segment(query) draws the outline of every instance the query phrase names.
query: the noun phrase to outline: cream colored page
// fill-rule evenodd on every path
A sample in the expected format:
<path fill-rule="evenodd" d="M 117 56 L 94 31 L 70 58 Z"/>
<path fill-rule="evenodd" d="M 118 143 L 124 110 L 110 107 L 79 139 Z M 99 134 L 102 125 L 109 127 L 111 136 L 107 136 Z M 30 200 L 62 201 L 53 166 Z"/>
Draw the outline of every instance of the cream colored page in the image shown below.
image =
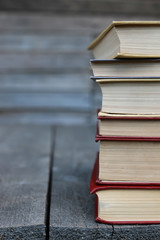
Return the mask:
<path fill-rule="evenodd" d="M 98 216 L 103 219 L 110 221 L 160 221 L 160 190 L 128 190 L 130 189 L 125 190 L 121 190 L 115 189 L 117 190 L 112 190 L 98 191 L 97 194 L 99 198 Z"/>
<path fill-rule="evenodd" d="M 115 181 L 145 182 L 160 182 L 160 142 L 136 141 L 100 141 L 99 170 L 99 179 L 106 181 Z"/>

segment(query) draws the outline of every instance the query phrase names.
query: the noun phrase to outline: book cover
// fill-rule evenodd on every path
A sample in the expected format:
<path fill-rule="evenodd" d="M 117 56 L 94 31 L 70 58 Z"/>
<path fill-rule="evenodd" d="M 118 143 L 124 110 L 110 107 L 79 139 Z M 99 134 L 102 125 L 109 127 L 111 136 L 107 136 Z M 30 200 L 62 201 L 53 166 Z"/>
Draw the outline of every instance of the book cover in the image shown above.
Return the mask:
<path fill-rule="evenodd" d="M 100 33 L 96 39 L 94 39 L 88 47 L 88 50 L 92 50 L 106 35 L 113 27 L 118 26 L 137 26 L 135 25 L 140 26 L 160 26 L 160 21 L 113 21 L 104 31 Z"/>
<path fill-rule="evenodd" d="M 101 141 L 158 141 L 158 142 L 160 141 L 160 137 L 151 137 L 147 136 L 149 137 L 131 136 L 109 136 L 99 135 L 99 128 L 97 123 L 97 131 L 95 139 L 96 142 Z"/>
<path fill-rule="evenodd" d="M 117 189 L 146 189 L 150 190 L 155 189 L 160 189 L 160 186 L 152 185 L 143 185 L 137 184 L 139 185 L 130 184 L 120 185 L 119 183 L 117 184 L 115 183 L 114 185 L 110 184 L 104 184 L 102 185 L 97 182 L 98 167 L 98 163 L 96 159 L 92 173 L 90 184 L 90 190 L 91 194 L 95 194 L 95 220 L 98 222 L 108 224 L 159 224 L 160 222 L 160 221 L 148 221 L 150 220 L 144 221 L 109 221 L 102 219 L 98 216 L 98 210 L 99 200 L 97 194 L 95 193 L 102 190 Z"/>
<path fill-rule="evenodd" d="M 159 183 L 157 182 L 123 182 L 117 181 L 119 182 L 107 181 L 106 182 L 99 179 L 99 153 L 98 151 L 96 158 L 92 174 L 90 184 L 90 192 L 92 193 L 96 192 L 97 188 L 98 190 L 109 189 L 114 189 L 116 187 L 121 188 L 121 186 L 124 190 L 124 188 L 128 188 L 128 185 L 131 188 L 139 188 L 137 187 L 151 189 L 152 187 L 155 188 L 159 187 L 160 189 L 160 181 Z"/>
<path fill-rule="evenodd" d="M 160 21 L 114 21 L 88 46 L 88 50 L 92 50 L 93 54 L 95 58 L 103 58 L 107 59 L 116 58 L 156 58 L 160 56 L 159 44 L 160 28 Z M 156 48 L 153 46 L 157 46 Z"/>

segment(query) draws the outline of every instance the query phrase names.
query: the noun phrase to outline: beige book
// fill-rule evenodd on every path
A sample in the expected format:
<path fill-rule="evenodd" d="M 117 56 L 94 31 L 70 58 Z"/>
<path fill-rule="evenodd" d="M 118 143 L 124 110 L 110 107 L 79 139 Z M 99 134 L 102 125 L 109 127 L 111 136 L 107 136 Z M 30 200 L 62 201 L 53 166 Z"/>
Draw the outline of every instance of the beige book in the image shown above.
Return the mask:
<path fill-rule="evenodd" d="M 129 59 L 131 60 L 126 59 L 122 60 L 91 60 L 91 67 L 93 71 L 93 73 L 95 77 L 112 78 L 137 78 L 135 77 L 147 78 L 160 77 L 160 59 L 135 59 L 137 60 Z"/>
<path fill-rule="evenodd" d="M 122 79 L 105 79 L 97 80 L 97 84 L 98 82 L 102 91 L 102 107 L 101 111 L 106 113 L 119 114 L 125 114 L 138 115 L 147 114 L 156 114 L 160 115 L 160 78 L 158 79 L 125 79 L 125 81 L 122 81 Z"/>
<path fill-rule="evenodd" d="M 111 25 L 104 30 L 90 45 L 88 49 L 93 51 L 94 58 L 101 59 L 125 58 L 156 58 L 160 57 L 160 21 L 113 21 Z"/>
<path fill-rule="evenodd" d="M 121 141 L 117 140 L 100 140 L 99 163 L 99 180 L 103 182 L 121 182 L 126 183 L 124 182 L 143 183 L 160 183 L 160 141 L 152 141 L 153 139 L 149 141 L 139 140 L 134 141 L 122 139 Z"/>
<path fill-rule="evenodd" d="M 132 222 L 139 223 L 146 222 L 151 223 L 160 221 L 160 189 L 114 189 L 110 190 L 102 190 L 95 192 L 98 197 L 98 207 L 97 205 L 98 210 L 97 217 L 99 221 L 104 222 L 112 223 L 116 222 L 120 224 L 124 222 Z"/>
<path fill-rule="evenodd" d="M 131 117 L 122 115 L 118 117 L 115 115 L 109 114 L 108 113 L 109 117 L 99 117 L 98 123 L 99 127 L 99 133 L 100 135 L 109 136 L 120 136 L 139 137 L 160 137 L 160 116 L 155 116 L 157 117 L 151 116 L 151 117 L 143 115 L 142 117 Z"/>

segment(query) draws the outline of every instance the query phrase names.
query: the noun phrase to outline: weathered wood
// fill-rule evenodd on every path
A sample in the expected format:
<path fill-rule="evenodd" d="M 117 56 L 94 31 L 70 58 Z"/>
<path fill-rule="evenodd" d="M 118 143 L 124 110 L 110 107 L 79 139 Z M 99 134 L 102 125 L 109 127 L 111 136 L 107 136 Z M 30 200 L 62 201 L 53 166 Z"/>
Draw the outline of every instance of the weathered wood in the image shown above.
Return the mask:
<path fill-rule="evenodd" d="M 47 111 L 48 110 L 56 110 L 54 109 L 61 110 L 70 110 L 89 111 L 92 105 L 90 101 L 90 95 L 87 93 L 34 93 L 0 93 L 0 110 L 25 110 L 34 109 Z"/>
<path fill-rule="evenodd" d="M 85 125 L 87 126 L 61 127 L 57 129 L 56 147 L 54 153 L 54 160 L 53 175 L 50 220 L 50 240 L 54 239 L 58 240 L 63 239 L 67 240 L 68 239 L 72 240 L 85 239 L 91 240 L 100 239 L 105 236 L 105 239 L 111 239 L 112 230 L 112 226 L 102 225 L 95 223 L 94 218 L 94 201 L 93 196 L 90 195 L 89 190 L 89 181 L 98 146 L 94 141 L 96 129 L 95 125 Z"/>
<path fill-rule="evenodd" d="M 63 34 L 54 34 L 56 33 L 51 34 L 51 33 L 46 35 L 42 34 L 19 34 L 15 33 L 17 34 L 1 34 L 0 39 L 0 52 L 2 53 L 11 52 L 15 53 L 19 52 L 23 53 L 28 52 L 33 52 L 52 53 L 59 53 L 76 52 L 74 53 L 86 52 L 86 49 L 92 39 L 89 35 L 85 36 L 78 35 L 70 35 L 62 33 Z"/>
<path fill-rule="evenodd" d="M 135 240 L 135 239 L 140 240 L 142 239 L 149 240 L 151 239 L 158 240 L 160 239 L 160 226 L 159 224 L 157 225 L 141 225 L 122 226 L 118 225 L 118 226 L 115 225 L 113 229 L 113 235 L 112 240 L 118 240 L 122 239 Z"/>
<path fill-rule="evenodd" d="M 89 194 L 88 182 L 84 183 L 79 183 L 73 175 L 67 178 L 62 181 L 57 181 L 53 182 L 54 191 L 52 195 L 52 204 L 55 204 L 51 208 L 50 217 L 51 215 L 50 230 L 50 240 L 79 240 L 83 239 L 88 240 L 111 240 L 112 232 L 112 226 L 102 225 L 95 223 L 94 218 L 94 197 Z M 63 159 L 59 158 L 60 161 L 63 161 Z"/>
<path fill-rule="evenodd" d="M 151 239 L 160 240 L 160 225 L 139 225 L 123 226 L 119 225 L 117 226 L 95 223 L 94 218 L 94 197 L 89 194 L 89 182 L 96 151 L 99 147 L 94 142 L 94 138 L 96 130 L 96 125 L 93 126 L 89 126 L 61 127 L 57 129 L 56 147 L 54 153 L 54 164 L 53 171 L 52 192 L 50 218 L 50 239 L 63 240 L 61 239 L 78 240 L 82 239 L 95 240 L 117 240 L 124 239 L 129 240 L 142 239 L 149 240 Z"/>
<path fill-rule="evenodd" d="M 4 72 L 17 71 L 21 71 L 40 72 L 38 73 L 45 72 L 60 72 L 66 71 L 64 72 L 70 71 L 75 72 L 80 70 L 82 71 L 86 70 L 87 66 L 89 70 L 89 60 L 88 62 L 89 57 L 87 52 L 85 53 L 80 53 L 76 55 L 75 53 L 70 53 L 62 54 L 64 53 L 58 54 L 60 53 L 50 54 L 44 54 L 38 53 L 34 54 L 30 53 L 22 54 L 0 54 L 0 72 Z"/>
<path fill-rule="evenodd" d="M 0 239 L 7 240 L 13 239 L 38 240 L 46 239 L 46 225 L 47 203 L 48 185 L 49 175 L 50 157 L 51 141 L 50 128 L 46 127 L 28 127 L 6 126 L 0 125 L 0 142 L 1 140 L 0 149 L 0 180 L 1 184 L 0 193 Z"/>
<path fill-rule="evenodd" d="M 92 83 L 91 79 L 90 81 L 89 73 L 85 72 L 87 73 L 69 73 L 63 74 L 59 73 L 55 74 L 41 74 L 37 73 L 33 74 L 22 73 L 24 74 L 19 73 L 15 74 L 0 74 L 0 92 L 44 92 L 62 92 L 60 93 L 67 92 L 86 92 L 90 90 Z"/>
<path fill-rule="evenodd" d="M 22 124 L 43 125 L 75 125 L 79 124 L 81 125 L 96 121 L 96 112 L 91 114 L 91 112 L 76 111 L 73 110 L 69 111 L 58 111 L 54 110 L 50 111 L 35 111 L 35 110 L 30 112 L 28 111 L 22 111 L 16 112 L 12 111 L 0 113 L 0 124 L 8 124 L 12 125 L 17 124 Z"/>
<path fill-rule="evenodd" d="M 0 148 L 0 153 L 10 153 L 14 154 L 27 152 L 40 154 L 49 156 L 48 155 L 50 151 L 50 143 L 51 137 L 50 128 L 48 127 L 37 127 L 19 126 L 13 125 L 15 126 L 4 125 L 0 125 L 0 143 L 1 141 Z M 47 140 L 45 142 L 44 138 L 45 139 Z"/>
<path fill-rule="evenodd" d="M 59 127 L 56 131 L 57 135 L 56 142 L 56 147 L 54 153 L 54 164 L 55 168 L 54 177 L 53 184 L 55 180 L 64 180 L 68 178 L 68 180 L 72 180 L 72 176 L 76 182 L 80 182 L 85 183 L 89 186 L 90 175 L 91 173 L 92 167 L 94 163 L 99 144 L 95 143 L 96 125 L 88 124 L 89 125 L 79 126 L 79 125 L 72 127 L 73 126 L 67 127 Z M 59 158 L 63 159 L 63 161 L 60 161 Z M 61 151 L 62 149 L 63 147 L 63 151 Z M 54 191 L 54 186 L 53 189 Z"/>
<path fill-rule="evenodd" d="M 58 33 L 62 32 L 64 35 L 64 32 L 67 33 L 76 35 L 77 33 L 82 34 L 86 34 L 92 25 L 91 19 L 94 19 L 90 16 L 64 16 L 63 14 L 53 15 L 38 13 L 27 13 L 23 12 L 19 13 L 17 12 L 16 14 L 10 12 L 10 14 L 4 12 L 0 14 L 0 28 L 2 32 L 7 32 L 12 33 L 16 32 L 27 33 L 38 33 L 38 32 L 42 33 L 42 31 L 45 33 L 58 32 Z"/>
<path fill-rule="evenodd" d="M 124 14 L 128 15 L 133 14 L 142 15 L 158 15 L 159 13 L 158 8 L 159 10 L 159 4 L 160 3 L 155 0 L 147 0 L 145 1 L 131 0 L 129 2 L 126 0 L 117 1 L 119 0 L 99 0 L 98 2 L 95 0 L 91 0 L 83 1 L 85 0 L 68 1 L 60 0 L 56 2 L 52 2 L 48 0 L 46 1 L 42 0 L 36 1 L 26 1 L 16 0 L 16 2 L 15 2 L 11 0 L 5 1 L 7 0 L 1 0 L 0 4 L 0 8 L 1 10 L 28 11 L 47 11 L 55 13 L 72 13 L 77 14 L 75 13 L 90 14 Z"/>
<path fill-rule="evenodd" d="M 58 34 L 67 34 L 73 36 L 94 36 L 94 34 L 98 34 L 103 29 L 114 20 L 137 20 L 137 16 L 130 16 L 132 15 L 126 16 L 125 14 L 121 15 L 117 14 L 113 15 L 109 14 L 105 15 L 94 16 L 90 15 L 75 15 L 53 14 L 55 15 L 40 13 L 35 13 L 37 12 L 31 13 L 20 12 L 14 13 L 10 12 L 10 14 L 4 13 L 0 13 L 0 27 L 1 33 L 6 33 L 13 34 L 17 33 L 30 34 L 42 34 L 42 32 L 45 34 L 49 34 L 53 33 L 57 35 Z M 148 15 L 147 20 L 155 20 L 159 17 L 153 16 Z M 141 15 L 138 19 L 146 20 L 145 16 Z"/>
<path fill-rule="evenodd" d="M 0 42 L 0 109 L 0 123 L 6 122 L 10 124 L 15 123 L 27 123 L 50 124 L 64 123 L 66 124 L 78 122 L 81 123 L 87 122 L 89 118 L 89 113 L 92 106 L 90 95 L 91 87 L 91 82 L 89 79 L 89 69 L 88 54 L 85 49 L 91 39 L 89 35 L 86 35 L 87 26 L 84 26 L 84 20 L 80 18 L 76 19 L 78 30 L 73 26 L 73 18 L 61 17 L 26 14 L 21 14 L 7 15 L 3 12 L 0 16 L 0 27 L 1 31 Z M 71 114 L 62 112 L 69 110 Z M 56 114 L 52 113 L 56 110 Z M 63 25 L 65 21 L 66 26 Z"/>
<path fill-rule="evenodd" d="M 61 32 L 62 28 L 64 30 L 69 30 L 69 34 L 71 32 L 76 34 L 79 30 L 80 32 L 81 33 L 87 33 L 87 32 L 91 25 L 91 20 L 90 22 L 91 17 L 86 16 L 88 17 L 77 16 L 75 17 L 65 16 L 62 14 L 58 14 L 51 15 L 51 14 L 33 13 L 27 13 L 23 12 L 19 13 L 13 13 L 7 14 L 9 13 L 2 12 L 0 15 L 0 29 L 5 32 L 8 30 L 11 32 L 16 31 L 16 30 L 20 32 L 31 32 L 35 33 L 35 31 L 46 32 L 51 32 L 56 31 Z M 74 21 L 73 23 L 73 19 L 74 17 Z"/>

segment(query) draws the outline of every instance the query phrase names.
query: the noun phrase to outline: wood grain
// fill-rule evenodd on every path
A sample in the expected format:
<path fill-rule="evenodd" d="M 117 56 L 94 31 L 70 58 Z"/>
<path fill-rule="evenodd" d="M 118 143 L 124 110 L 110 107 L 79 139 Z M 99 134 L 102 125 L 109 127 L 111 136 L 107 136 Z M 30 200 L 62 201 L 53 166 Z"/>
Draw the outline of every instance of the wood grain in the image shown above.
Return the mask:
<path fill-rule="evenodd" d="M 37 92 L 41 93 L 50 92 L 56 93 L 57 92 L 61 93 L 70 92 L 86 92 L 90 91 L 92 83 L 89 78 L 89 73 L 87 72 L 83 72 L 85 73 L 59 73 L 55 74 L 45 73 L 24 73 L 0 74 L 0 92 L 6 93 L 13 92 L 11 93 L 18 92 Z"/>
<path fill-rule="evenodd" d="M 13 122 L 26 123 L 32 123 L 53 124 L 62 123 L 69 124 L 69 118 L 72 124 L 74 120 L 80 122 L 86 122 L 86 110 L 90 116 L 89 119 L 94 115 L 91 113 L 101 105 L 101 95 L 97 96 L 97 92 L 94 85 L 89 79 L 90 72 L 89 65 L 89 59 L 91 55 L 87 50 L 88 45 L 112 20 L 137 20 L 136 16 L 117 15 L 110 14 L 97 16 L 74 14 L 66 15 L 62 13 L 56 14 L 26 12 L 6 13 L 4 12 L 0 14 L 0 29 L 1 33 L 0 40 L 0 79 L 1 107 L 0 122 L 6 121 L 11 124 L 10 116 L 13 116 Z M 157 17 L 148 15 L 148 20 L 153 20 Z M 76 1 L 75 6 L 84 5 Z M 145 16 L 141 15 L 140 19 L 145 20 Z M 90 7 L 86 7 L 87 2 L 84 7 L 90 11 Z M 73 118 L 67 113 L 68 109 Z M 66 3 L 66 12 L 69 5 Z M 81 120 L 78 120 L 78 111 Z M 55 119 L 53 113 L 50 111 L 55 111 Z M 88 97 L 84 97 L 84 94 L 88 94 Z M 29 1 L 26 7 L 30 5 Z M 89 5 L 95 4 L 90 2 Z M 75 111 L 76 117 L 73 116 Z M 77 103 L 77 108 L 74 107 Z M 56 4 L 56 10 L 58 5 Z"/>
<path fill-rule="evenodd" d="M 48 34 L 60 35 L 75 36 L 87 36 L 94 38 L 103 30 L 113 21 L 132 20 L 137 20 L 137 17 L 136 15 L 116 14 L 111 14 L 97 15 L 99 16 L 94 15 L 94 19 L 91 14 L 83 15 L 65 15 L 61 13 L 57 14 L 52 14 L 33 12 L 16 12 L 18 13 L 11 12 L 8 14 L 4 12 L 1 12 L 0 17 L 0 27 L 1 33 L 6 34 L 13 34 L 17 33 L 22 34 L 34 34 L 32 35 L 39 34 L 43 34 L 41 33 Z M 159 20 L 158 16 L 154 16 L 148 15 L 147 20 Z M 146 20 L 146 16 L 142 14 L 138 19 L 141 20 Z"/>
<path fill-rule="evenodd" d="M 157 15 L 159 14 L 158 10 L 159 4 L 160 3 L 155 0 L 148 0 L 140 2 L 137 0 L 132 0 L 129 2 L 126 0 L 120 0 L 122 1 L 114 0 L 115 1 L 109 0 L 105 1 L 105 0 L 96 1 L 90 0 L 85 1 L 83 0 L 69 1 L 60 0 L 57 2 L 52 2 L 48 0 L 46 1 L 42 0 L 38 1 L 25 1 L 17 0 L 16 3 L 10 0 L 6 1 L 2 0 L 0 4 L 0 6 L 1 10 L 6 11 L 6 10 L 15 11 L 46 11 L 54 13 L 83 14 L 121 14 L 132 15 L 136 13 L 136 15 L 146 15 L 144 16 L 153 15 Z"/>
<path fill-rule="evenodd" d="M 76 112 L 78 110 L 89 111 L 91 106 L 91 105 L 88 93 L 36 93 L 0 93 L 0 110 L 8 110 L 6 111 L 13 110 L 27 110 L 31 109 L 40 110 L 40 109 L 45 111 L 50 110 L 56 110 L 54 109 L 61 110 L 73 110 L 73 108 Z"/>
<path fill-rule="evenodd" d="M 10 12 L 10 15 L 4 12 L 0 14 L 0 28 L 3 33 L 12 33 L 16 32 L 21 33 L 42 33 L 42 32 L 46 34 L 49 33 L 66 33 L 74 35 L 79 35 L 84 34 L 82 35 L 88 36 L 88 32 L 92 25 L 91 18 L 95 23 L 96 21 L 90 16 L 83 16 L 83 17 L 79 15 L 73 16 L 66 16 L 63 14 L 53 14 L 55 15 L 50 14 L 26 12 L 22 12 L 16 13 Z"/>
<path fill-rule="evenodd" d="M 54 153 L 54 165 L 53 172 L 52 193 L 50 217 L 50 239 L 81 239 L 85 238 L 90 240 L 101 239 L 104 235 L 110 239 L 113 227 L 105 225 L 98 225 L 94 220 L 94 201 L 93 196 L 90 195 L 89 190 L 89 184 L 92 168 L 98 147 L 98 144 L 95 144 L 94 137 L 96 129 L 95 125 L 86 126 L 60 127 L 57 130 L 56 147 Z"/>
<path fill-rule="evenodd" d="M 57 130 L 56 147 L 54 153 L 54 164 L 53 171 L 52 192 L 50 218 L 50 239 L 63 240 L 63 239 L 78 240 L 84 239 L 93 240 L 103 240 L 110 239 L 108 240 L 126 239 L 130 240 L 141 239 L 149 240 L 152 239 L 159 240 L 160 236 L 160 225 L 146 225 L 140 226 L 136 225 L 126 226 L 116 225 L 118 226 L 94 223 L 94 197 L 89 194 L 89 181 L 98 145 L 94 144 L 94 137 L 96 129 L 95 125 L 85 126 L 82 127 L 78 126 L 70 127 L 59 127 Z"/>
<path fill-rule="evenodd" d="M 46 239 L 46 204 L 48 187 L 50 156 L 51 142 L 50 129 L 47 127 L 36 127 L 38 126 L 30 127 L 4 126 L 0 125 L 0 139 L 1 143 L 0 148 L 0 180 L 1 184 L 0 193 L 1 196 L 0 201 L 0 237 L 5 240 L 16 239 L 23 239 L 27 240 L 32 239 Z"/>
<path fill-rule="evenodd" d="M 28 123 L 49 124 L 75 123 L 76 121 L 80 123 L 88 121 L 92 106 L 91 98 L 92 84 L 89 78 L 89 54 L 86 49 L 92 37 L 88 33 L 92 23 L 81 17 L 71 17 L 46 15 L 42 14 L 22 13 L 10 14 L 0 13 L 0 28 L 1 32 L 0 41 L 0 97 L 1 106 L 0 123 L 6 122 L 12 125 L 11 116 L 13 122 L 24 123 Z"/>
<path fill-rule="evenodd" d="M 112 240 L 123 239 L 128 239 L 130 240 L 139 239 L 137 240 L 142 239 L 148 240 L 153 239 L 158 240 L 160 237 L 160 226 L 158 225 L 145 225 L 141 226 L 136 225 L 128 226 L 123 226 L 117 225 L 119 226 L 114 226 L 113 232 L 113 236 Z"/>
<path fill-rule="evenodd" d="M 51 32 L 50 34 L 45 34 L 45 35 L 41 33 L 37 34 L 32 33 L 32 34 L 19 33 L 19 34 L 16 33 L 4 34 L 0 36 L 0 52 L 19 52 L 23 53 L 28 52 L 32 52 L 37 53 L 35 52 L 50 53 L 62 53 L 72 52 L 77 53 L 86 52 L 86 49 L 92 38 L 88 35 L 84 36 L 79 34 L 74 35 L 72 34 L 68 35 L 64 33 L 55 34 Z"/>
<path fill-rule="evenodd" d="M 79 53 L 77 58 L 77 54 L 69 53 L 65 54 L 61 53 L 61 54 L 57 53 L 53 54 L 29 53 L 28 52 L 25 54 L 17 54 L 19 53 L 14 54 L 12 53 L 8 54 L 4 54 L 4 53 L 0 54 L 0 72 L 6 72 L 15 71 L 15 70 L 20 72 L 22 71 L 35 72 L 43 73 L 41 72 L 61 72 L 65 71 L 65 72 L 69 71 L 71 72 L 82 71 L 86 70 L 87 65 L 89 70 L 89 58 L 88 53 Z"/>
<path fill-rule="evenodd" d="M 66 125 L 64 126 L 71 125 L 75 125 L 79 124 L 81 125 L 86 124 L 92 122 L 96 123 L 96 112 L 92 115 L 95 117 L 92 117 L 90 112 L 82 111 L 76 111 L 72 109 L 71 111 L 67 110 L 68 111 L 63 111 L 59 110 L 43 111 L 41 108 L 39 111 L 35 111 L 35 109 L 32 110 L 34 111 L 29 111 L 25 110 L 21 111 L 7 111 L 1 112 L 0 117 L 0 124 L 7 124 L 11 125 L 18 124 L 22 124 L 43 125 L 62 125 Z"/>

